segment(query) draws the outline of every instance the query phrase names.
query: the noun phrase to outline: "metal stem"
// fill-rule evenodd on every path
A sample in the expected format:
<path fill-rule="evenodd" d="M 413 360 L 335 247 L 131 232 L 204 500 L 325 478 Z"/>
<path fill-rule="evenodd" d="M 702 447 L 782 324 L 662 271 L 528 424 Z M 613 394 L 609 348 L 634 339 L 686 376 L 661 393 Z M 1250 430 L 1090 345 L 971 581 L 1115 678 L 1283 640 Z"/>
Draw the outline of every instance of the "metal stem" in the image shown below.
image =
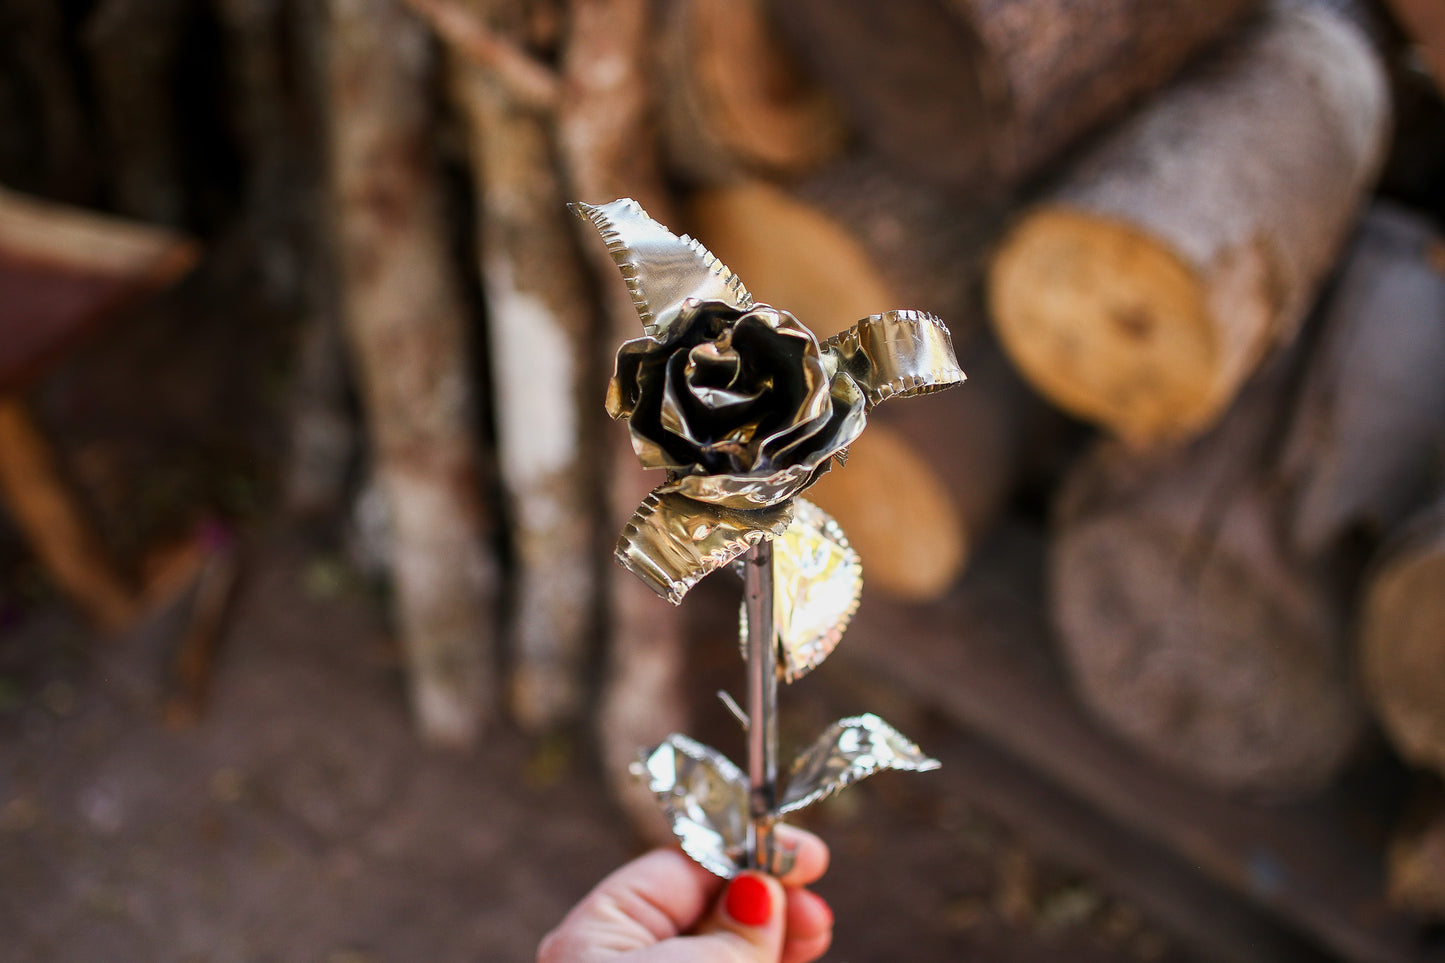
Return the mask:
<path fill-rule="evenodd" d="M 777 705 L 778 687 L 777 654 L 774 631 L 772 543 L 764 539 L 744 557 L 744 592 L 748 630 L 747 650 L 748 760 L 750 819 L 747 854 L 749 867 L 769 872 L 774 867 L 773 826 L 772 813 L 776 805 L 777 768 Z"/>

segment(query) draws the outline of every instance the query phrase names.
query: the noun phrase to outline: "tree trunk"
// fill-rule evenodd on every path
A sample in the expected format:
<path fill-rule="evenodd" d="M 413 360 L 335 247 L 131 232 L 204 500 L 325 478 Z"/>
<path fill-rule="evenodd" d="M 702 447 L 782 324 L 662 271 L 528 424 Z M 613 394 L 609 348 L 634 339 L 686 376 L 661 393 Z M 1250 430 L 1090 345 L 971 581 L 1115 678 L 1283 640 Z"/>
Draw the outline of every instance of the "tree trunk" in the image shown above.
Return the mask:
<path fill-rule="evenodd" d="M 513 671 L 510 701 L 515 718 L 533 731 L 575 720 L 585 704 L 584 665 L 593 626 L 597 564 L 591 522 L 595 519 L 596 455 L 583 430 L 584 410 L 597 405 L 598 396 L 587 392 L 593 355 L 594 315 L 590 292 L 555 169 L 551 130 L 546 118 L 516 102 L 494 71 L 453 55 L 453 92 L 468 123 L 477 197 L 481 258 L 480 271 L 488 304 L 488 325 L 501 475 L 508 501 L 515 563 L 510 639 Z M 470 6 L 496 33 L 524 43 L 525 3 L 491 0 Z"/>
<path fill-rule="evenodd" d="M 1079 136 L 1139 96 L 1168 80 L 1194 52 L 1237 22 L 1256 0 L 1196 3 L 1185 0 L 1025 0 L 911 0 L 881 4 L 860 0 L 773 0 L 773 11 L 801 55 L 842 101 L 862 137 L 902 172 L 960 191 L 1011 184 L 1029 175 Z"/>
<path fill-rule="evenodd" d="M 472 421 L 472 389 L 466 365 L 466 318 L 445 236 L 442 202 L 432 161 L 428 37 L 419 23 L 389 0 L 330 0 L 329 69 L 330 176 L 345 323 L 367 419 L 374 469 L 388 502 L 392 531 L 390 566 L 413 703 L 424 738 L 439 744 L 468 745 L 493 709 L 491 649 L 496 571 L 483 540 L 486 522 L 480 491 L 479 453 Z"/>
<path fill-rule="evenodd" d="M 1003 344 L 1028 379 L 1048 397 L 1079 416 L 1102 424 L 1136 447 L 1196 435 L 1215 422 L 1273 345 L 1290 341 L 1340 247 L 1379 165 L 1389 122 L 1383 70 L 1363 34 L 1342 16 L 1321 7 L 1275 6 L 1247 31 L 1105 138 L 1011 233 L 995 257 L 989 277 L 993 319 Z"/>
<path fill-rule="evenodd" d="M 556 117 L 559 154 L 572 199 L 597 204 L 630 195 L 664 225 L 675 221 L 659 170 L 647 70 L 651 49 L 648 30 L 653 8 L 644 0 L 570 0 L 570 20 L 562 54 L 563 83 L 570 95 L 562 100 Z M 640 749 L 685 726 L 683 629 L 679 611 L 664 604 L 641 582 L 618 566 L 608 564 L 606 584 L 610 625 L 607 672 L 601 699 L 599 727 L 604 770 L 634 826 L 656 840 L 670 839 L 650 793 L 628 771 Z M 613 353 L 621 341 L 641 336 L 641 324 L 616 267 L 590 225 L 578 220 L 576 229 L 603 296 L 608 321 L 601 341 L 596 396 L 600 418 L 604 366 L 609 372 Z M 612 426 L 606 443 L 607 531 L 620 532 L 650 485 L 639 467 L 625 431 Z"/>

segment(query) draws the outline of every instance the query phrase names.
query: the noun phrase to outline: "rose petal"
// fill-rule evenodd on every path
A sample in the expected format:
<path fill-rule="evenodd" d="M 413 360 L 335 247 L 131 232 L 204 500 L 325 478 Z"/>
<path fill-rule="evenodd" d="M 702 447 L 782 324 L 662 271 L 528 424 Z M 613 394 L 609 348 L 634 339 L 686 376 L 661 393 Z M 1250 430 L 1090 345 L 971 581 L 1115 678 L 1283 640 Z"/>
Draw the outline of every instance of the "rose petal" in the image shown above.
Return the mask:
<path fill-rule="evenodd" d="M 614 419 L 629 418 L 639 399 L 639 370 L 646 356 L 661 346 L 655 338 L 645 337 L 624 342 L 619 348 L 614 361 L 614 373 L 608 384 L 605 405 L 607 413 Z"/>

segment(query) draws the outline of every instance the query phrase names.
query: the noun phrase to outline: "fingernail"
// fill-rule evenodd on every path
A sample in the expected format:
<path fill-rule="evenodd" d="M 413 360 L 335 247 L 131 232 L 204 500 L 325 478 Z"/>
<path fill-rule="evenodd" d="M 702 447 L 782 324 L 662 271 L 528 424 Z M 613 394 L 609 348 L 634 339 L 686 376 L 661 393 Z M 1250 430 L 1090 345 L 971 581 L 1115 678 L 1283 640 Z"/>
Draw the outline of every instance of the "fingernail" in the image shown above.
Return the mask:
<path fill-rule="evenodd" d="M 765 882 L 756 876 L 744 874 L 733 879 L 726 894 L 725 905 L 726 912 L 734 920 L 746 926 L 759 927 L 766 925 L 770 918 L 772 910 L 772 895 Z"/>

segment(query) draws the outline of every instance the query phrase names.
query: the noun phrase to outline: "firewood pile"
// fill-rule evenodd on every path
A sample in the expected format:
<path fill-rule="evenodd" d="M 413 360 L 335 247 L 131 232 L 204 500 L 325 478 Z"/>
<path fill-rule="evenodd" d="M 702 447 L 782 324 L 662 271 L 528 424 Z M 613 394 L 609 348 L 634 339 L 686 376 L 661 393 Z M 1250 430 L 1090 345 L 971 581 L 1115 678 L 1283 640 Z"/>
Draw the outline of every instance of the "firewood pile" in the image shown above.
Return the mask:
<path fill-rule="evenodd" d="M 923 605 L 952 591 L 995 522 L 1024 504 L 1048 503 L 1047 606 L 1070 691 L 1099 726 L 1185 781 L 1248 800 L 1300 800 L 1328 788 L 1379 735 L 1424 781 L 1445 773 L 1445 326 L 1445 21 L 1428 0 L 1090 0 L 331 0 L 292 8 L 260 0 L 216 0 L 204 16 L 179 4 L 97 0 L 79 32 L 97 97 L 79 96 L 67 22 L 46 3 L 18 2 L 6 104 L 33 88 L 30 123 L 0 138 L 0 175 L 33 192 L 75 196 L 75 167 L 106 183 L 110 207 L 150 222 L 196 223 L 197 158 L 171 85 L 209 42 L 222 66 L 208 66 L 243 199 L 226 237 L 255 253 L 259 284 L 298 330 L 285 495 L 298 514 L 356 501 L 345 482 L 353 429 L 365 438 L 365 517 L 376 517 L 419 730 L 431 742 L 465 746 L 501 715 L 540 732 L 595 714 L 607 771 L 622 776 L 637 747 L 683 725 L 684 630 L 677 613 L 608 562 L 608 545 L 650 483 L 600 409 L 607 357 L 640 329 L 607 251 L 564 203 L 633 197 L 661 222 L 702 240 L 763 300 L 793 312 L 823 338 L 876 311 L 906 305 L 946 318 L 970 383 L 962 389 L 885 413 L 813 493 L 851 535 L 876 590 Z M 1445 813 L 1394 841 L 1392 895 L 1402 907 L 1445 917 Z M 105 166 L 77 163 L 81 107 L 97 113 Z M 360 399 L 359 429 L 344 412 L 347 383 Z M 44 149 L 29 155 L 15 145 L 28 129 Z"/>

